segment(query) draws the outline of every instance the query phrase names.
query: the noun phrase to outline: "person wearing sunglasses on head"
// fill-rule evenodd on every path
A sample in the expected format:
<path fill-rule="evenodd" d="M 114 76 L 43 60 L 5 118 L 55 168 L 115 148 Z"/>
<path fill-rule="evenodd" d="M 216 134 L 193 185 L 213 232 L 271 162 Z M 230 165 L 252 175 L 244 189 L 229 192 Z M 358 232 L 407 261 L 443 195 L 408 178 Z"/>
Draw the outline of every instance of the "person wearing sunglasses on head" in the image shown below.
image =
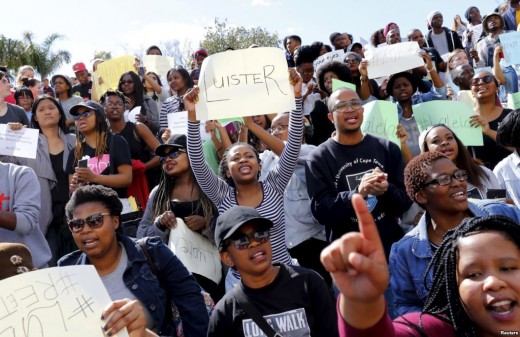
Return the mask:
<path fill-rule="evenodd" d="M 212 241 L 213 237 L 210 233 L 210 224 L 216 212 L 216 208 L 212 201 L 206 196 L 199 186 L 191 168 L 187 152 L 186 135 L 173 135 L 167 141 L 156 148 L 155 153 L 160 159 L 162 168 L 159 184 L 151 191 L 146 209 L 137 231 L 137 238 L 156 236 L 160 237 L 164 242 L 168 242 L 170 231 L 177 227 L 177 218 L 181 218 L 192 231 L 198 232 Z M 216 283 L 201 275 L 193 274 L 204 290 L 208 292 L 215 301 L 222 297 L 222 292 Z"/>
<path fill-rule="evenodd" d="M 156 102 L 144 93 L 144 89 L 142 81 L 139 75 L 132 71 L 130 71 L 121 75 L 117 90 L 123 93 L 129 102 L 127 107 L 129 111 L 137 107 L 140 107 L 139 113 L 135 115 L 136 121 L 143 123 L 156 135 L 159 130 L 159 111 Z"/>
<path fill-rule="evenodd" d="M 467 189 L 468 172 L 460 169 L 445 154 L 435 151 L 430 151 L 417 156 L 409 162 L 405 169 L 405 183 L 408 196 L 426 211 L 419 220 L 418 225 L 403 238 L 392 246 L 389 260 L 390 274 L 390 284 L 394 297 L 394 310 L 399 315 L 414 312 L 420 312 L 424 305 L 433 277 L 433 270 L 427 271 L 427 267 L 447 232 L 455 228 L 466 218 L 493 215 L 501 215 L 506 216 L 518 222 L 520 221 L 520 210 L 516 207 L 497 200 L 468 200 Z"/>
<path fill-rule="evenodd" d="M 100 103 L 104 106 L 110 130 L 113 134 L 122 136 L 127 141 L 130 151 L 132 162 L 132 172 L 133 176 L 132 183 L 129 188 L 129 194 L 136 197 L 143 209 L 146 207 L 150 190 L 158 184 L 158 180 L 160 173 L 160 164 L 159 157 L 153 155 L 153 151 L 160 145 L 159 141 L 145 124 L 137 121 L 133 122 L 124 120 L 125 102 L 125 96 L 120 91 L 114 90 L 109 90 L 100 97 Z"/>
<path fill-rule="evenodd" d="M 266 336 L 275 336 L 274 331 L 279 336 L 338 336 L 334 300 L 322 278 L 313 271 L 297 266 L 291 266 L 281 263 L 272 263 L 272 251 L 270 233 L 274 222 L 264 217 L 254 208 L 242 206 L 233 206 L 219 216 L 215 230 L 215 240 L 220 253 L 220 258 L 227 266 L 235 268 L 241 274 L 241 281 L 234 289 L 230 291 L 218 302 L 210 319 L 207 337 L 236 336 L 251 336 L 255 330 L 255 335 L 262 335 L 260 329 Z M 269 333 L 260 322 L 265 322 L 274 332 Z M 258 316 L 251 312 L 256 309 Z"/>
<path fill-rule="evenodd" d="M 512 110 L 502 107 L 498 98 L 499 88 L 499 84 L 496 78 L 490 73 L 486 71 L 481 71 L 474 75 L 471 81 L 471 92 L 476 101 L 475 110 L 476 114 L 472 116 L 470 122 L 473 127 L 482 127 L 483 137 L 483 146 L 472 146 L 469 148 L 475 158 L 480 159 L 488 169 L 493 169 L 500 161 L 508 156 L 512 151 L 498 144 L 496 141 L 497 130 L 499 125 Z"/>
<path fill-rule="evenodd" d="M 88 100 L 80 103 L 71 108 L 70 113 L 75 120 L 76 132 L 76 149 L 69 153 L 66 170 L 69 176 L 69 190 L 72 194 L 78 187 L 88 184 L 96 184 L 114 188 L 122 199 L 127 197 L 127 187 L 132 183 L 132 171 L 131 158 L 128 144 L 123 137 L 111 133 L 108 126 L 104 109 L 101 105 L 93 101 Z"/>
<path fill-rule="evenodd" d="M 161 336 L 172 336 L 175 332 L 174 322 L 171 318 L 171 304 L 169 300 L 173 301 L 178 309 L 181 317 L 185 336 L 205 336 L 209 319 L 199 285 L 183 264 L 159 238 L 149 238 L 143 242 L 139 242 L 118 232 L 122 205 L 115 191 L 102 185 L 83 186 L 75 191 L 66 206 L 66 214 L 68 221 L 68 226 L 79 249 L 65 256 L 58 261 L 58 266 L 82 265 L 89 264 L 94 266 L 109 294 L 116 310 L 117 303 L 127 300 L 134 301 L 138 300 L 143 309 L 146 320 L 146 327 Z M 117 330 L 107 323 L 106 331 L 110 337 Z M 103 319 L 109 317 L 108 312 L 103 312 Z"/>

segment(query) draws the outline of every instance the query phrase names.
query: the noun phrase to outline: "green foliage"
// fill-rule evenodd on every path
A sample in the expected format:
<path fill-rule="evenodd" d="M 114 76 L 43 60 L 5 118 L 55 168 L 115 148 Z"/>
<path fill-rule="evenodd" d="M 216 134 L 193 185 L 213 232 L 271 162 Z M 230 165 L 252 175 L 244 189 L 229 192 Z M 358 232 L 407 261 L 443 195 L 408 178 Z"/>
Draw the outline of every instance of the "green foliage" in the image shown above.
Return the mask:
<path fill-rule="evenodd" d="M 205 27 L 206 33 L 201 45 L 210 55 L 213 54 L 225 51 L 229 47 L 236 49 L 244 49 L 250 47 L 253 43 L 261 47 L 279 47 L 281 42 L 278 37 L 277 33 L 269 33 L 266 29 L 261 27 L 247 28 L 242 26 L 236 27 L 229 27 L 226 19 L 221 21 L 217 18 L 215 18 L 215 24 L 211 27 Z"/>
<path fill-rule="evenodd" d="M 97 51 L 97 49 L 94 53 L 94 55 L 93 59 L 100 59 L 104 61 L 107 61 L 112 59 L 112 57 L 111 52 L 108 52 L 103 50 Z"/>
<path fill-rule="evenodd" d="M 62 64 L 70 62 L 71 54 L 67 51 L 63 50 L 53 51 L 53 44 L 64 37 L 59 34 L 52 34 L 45 38 L 43 42 L 39 44 L 34 41 L 34 34 L 31 32 L 24 32 L 21 40 L 10 39 L 0 34 L 0 64 L 5 66 L 14 73 L 19 66 L 26 65 L 32 65 L 40 75 L 42 79 L 47 77 L 55 71 L 60 68 Z"/>

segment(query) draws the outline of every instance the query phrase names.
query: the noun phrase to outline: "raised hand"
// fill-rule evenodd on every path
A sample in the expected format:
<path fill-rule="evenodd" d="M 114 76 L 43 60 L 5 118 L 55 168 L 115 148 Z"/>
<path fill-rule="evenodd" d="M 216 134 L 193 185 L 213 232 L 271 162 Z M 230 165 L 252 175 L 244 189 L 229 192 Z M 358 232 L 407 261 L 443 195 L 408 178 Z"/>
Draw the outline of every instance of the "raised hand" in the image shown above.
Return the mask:
<path fill-rule="evenodd" d="M 199 99 L 198 95 L 199 93 L 199 88 L 196 86 L 188 90 L 188 91 L 183 97 L 184 105 L 186 109 L 188 112 L 188 119 L 191 121 L 196 121 L 196 119 L 195 106 Z"/>

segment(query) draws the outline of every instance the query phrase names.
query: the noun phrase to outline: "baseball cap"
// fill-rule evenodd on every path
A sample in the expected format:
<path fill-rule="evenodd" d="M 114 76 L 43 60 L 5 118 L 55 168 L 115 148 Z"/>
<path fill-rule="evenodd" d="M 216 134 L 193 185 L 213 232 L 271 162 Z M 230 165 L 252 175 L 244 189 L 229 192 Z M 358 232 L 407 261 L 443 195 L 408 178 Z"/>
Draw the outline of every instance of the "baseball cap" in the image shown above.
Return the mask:
<path fill-rule="evenodd" d="M 166 142 L 166 143 L 159 145 L 155 150 L 155 155 L 161 157 L 167 156 L 165 150 L 169 148 L 176 148 L 178 149 L 187 147 L 186 136 L 187 135 L 182 134 L 178 134 L 176 135 L 172 135 Z"/>
<path fill-rule="evenodd" d="M 36 269 L 33 264 L 32 258 L 31 254 L 29 250 L 25 245 L 17 243 L 0 243 L 0 280 L 1 280 L 23 273 L 31 271 Z"/>
<path fill-rule="evenodd" d="M 73 65 L 73 70 L 75 73 L 80 71 L 87 70 L 87 69 L 84 63 L 80 62 Z"/>
<path fill-rule="evenodd" d="M 193 57 L 196 57 L 198 55 L 202 55 L 207 57 L 208 55 L 207 51 L 205 49 L 201 48 L 197 50 L 193 53 Z"/>
<path fill-rule="evenodd" d="M 273 221 L 261 216 L 259 212 L 254 208 L 243 206 L 233 206 L 218 216 L 215 228 L 215 241 L 220 252 L 224 251 L 224 241 L 229 238 L 242 226 L 249 222 L 253 221 L 257 224 L 266 226 L 268 228 L 273 227 Z"/>
<path fill-rule="evenodd" d="M 90 109 L 95 110 L 105 115 L 105 112 L 102 106 L 98 103 L 94 101 L 90 100 L 85 100 L 73 106 L 69 111 L 70 115 L 75 115 L 79 112 L 77 112 L 80 107 L 86 107 Z"/>

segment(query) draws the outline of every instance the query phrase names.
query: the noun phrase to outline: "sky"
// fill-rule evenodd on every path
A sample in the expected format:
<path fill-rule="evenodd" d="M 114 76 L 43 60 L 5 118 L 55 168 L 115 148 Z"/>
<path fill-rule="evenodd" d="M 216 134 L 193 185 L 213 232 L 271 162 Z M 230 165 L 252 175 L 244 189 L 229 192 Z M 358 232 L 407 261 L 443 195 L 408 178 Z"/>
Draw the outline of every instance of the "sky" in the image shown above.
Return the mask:
<path fill-rule="evenodd" d="M 83 61 L 90 70 L 94 52 L 99 50 L 110 51 L 113 57 L 125 55 L 134 50 L 145 50 L 148 46 L 173 39 L 179 40 L 182 47 L 187 41 L 196 50 L 204 36 L 205 28 L 213 25 L 215 18 L 226 19 L 230 26 L 261 27 L 278 34 L 279 38 L 293 34 L 299 35 L 306 45 L 318 40 L 328 44 L 331 32 L 347 32 L 354 35 L 355 42 L 362 38 L 368 41 L 373 32 L 383 27 L 389 22 L 397 22 L 404 37 L 411 28 L 419 28 L 426 34 L 426 16 L 433 10 L 442 11 L 444 18 L 444 25 L 451 28 L 454 16 L 458 14 L 462 17 L 469 6 L 478 6 L 482 15 L 492 12 L 501 0 L 437 0 L 433 1 L 415 0 L 384 1 L 378 0 L 353 1 L 347 0 L 312 1 L 308 0 L 147 0 L 111 0 L 67 1 L 49 0 L 45 1 L 25 0 L 22 8 L 17 8 L 2 16 L 0 33 L 10 38 L 20 39 L 24 30 L 35 33 L 35 41 L 40 42 L 51 33 L 59 33 L 66 37 L 57 43 L 55 49 L 67 49 L 72 55 L 71 63 L 60 68 L 57 73 L 73 76 L 72 64 Z M 16 7 L 11 1 L 9 7 Z"/>

